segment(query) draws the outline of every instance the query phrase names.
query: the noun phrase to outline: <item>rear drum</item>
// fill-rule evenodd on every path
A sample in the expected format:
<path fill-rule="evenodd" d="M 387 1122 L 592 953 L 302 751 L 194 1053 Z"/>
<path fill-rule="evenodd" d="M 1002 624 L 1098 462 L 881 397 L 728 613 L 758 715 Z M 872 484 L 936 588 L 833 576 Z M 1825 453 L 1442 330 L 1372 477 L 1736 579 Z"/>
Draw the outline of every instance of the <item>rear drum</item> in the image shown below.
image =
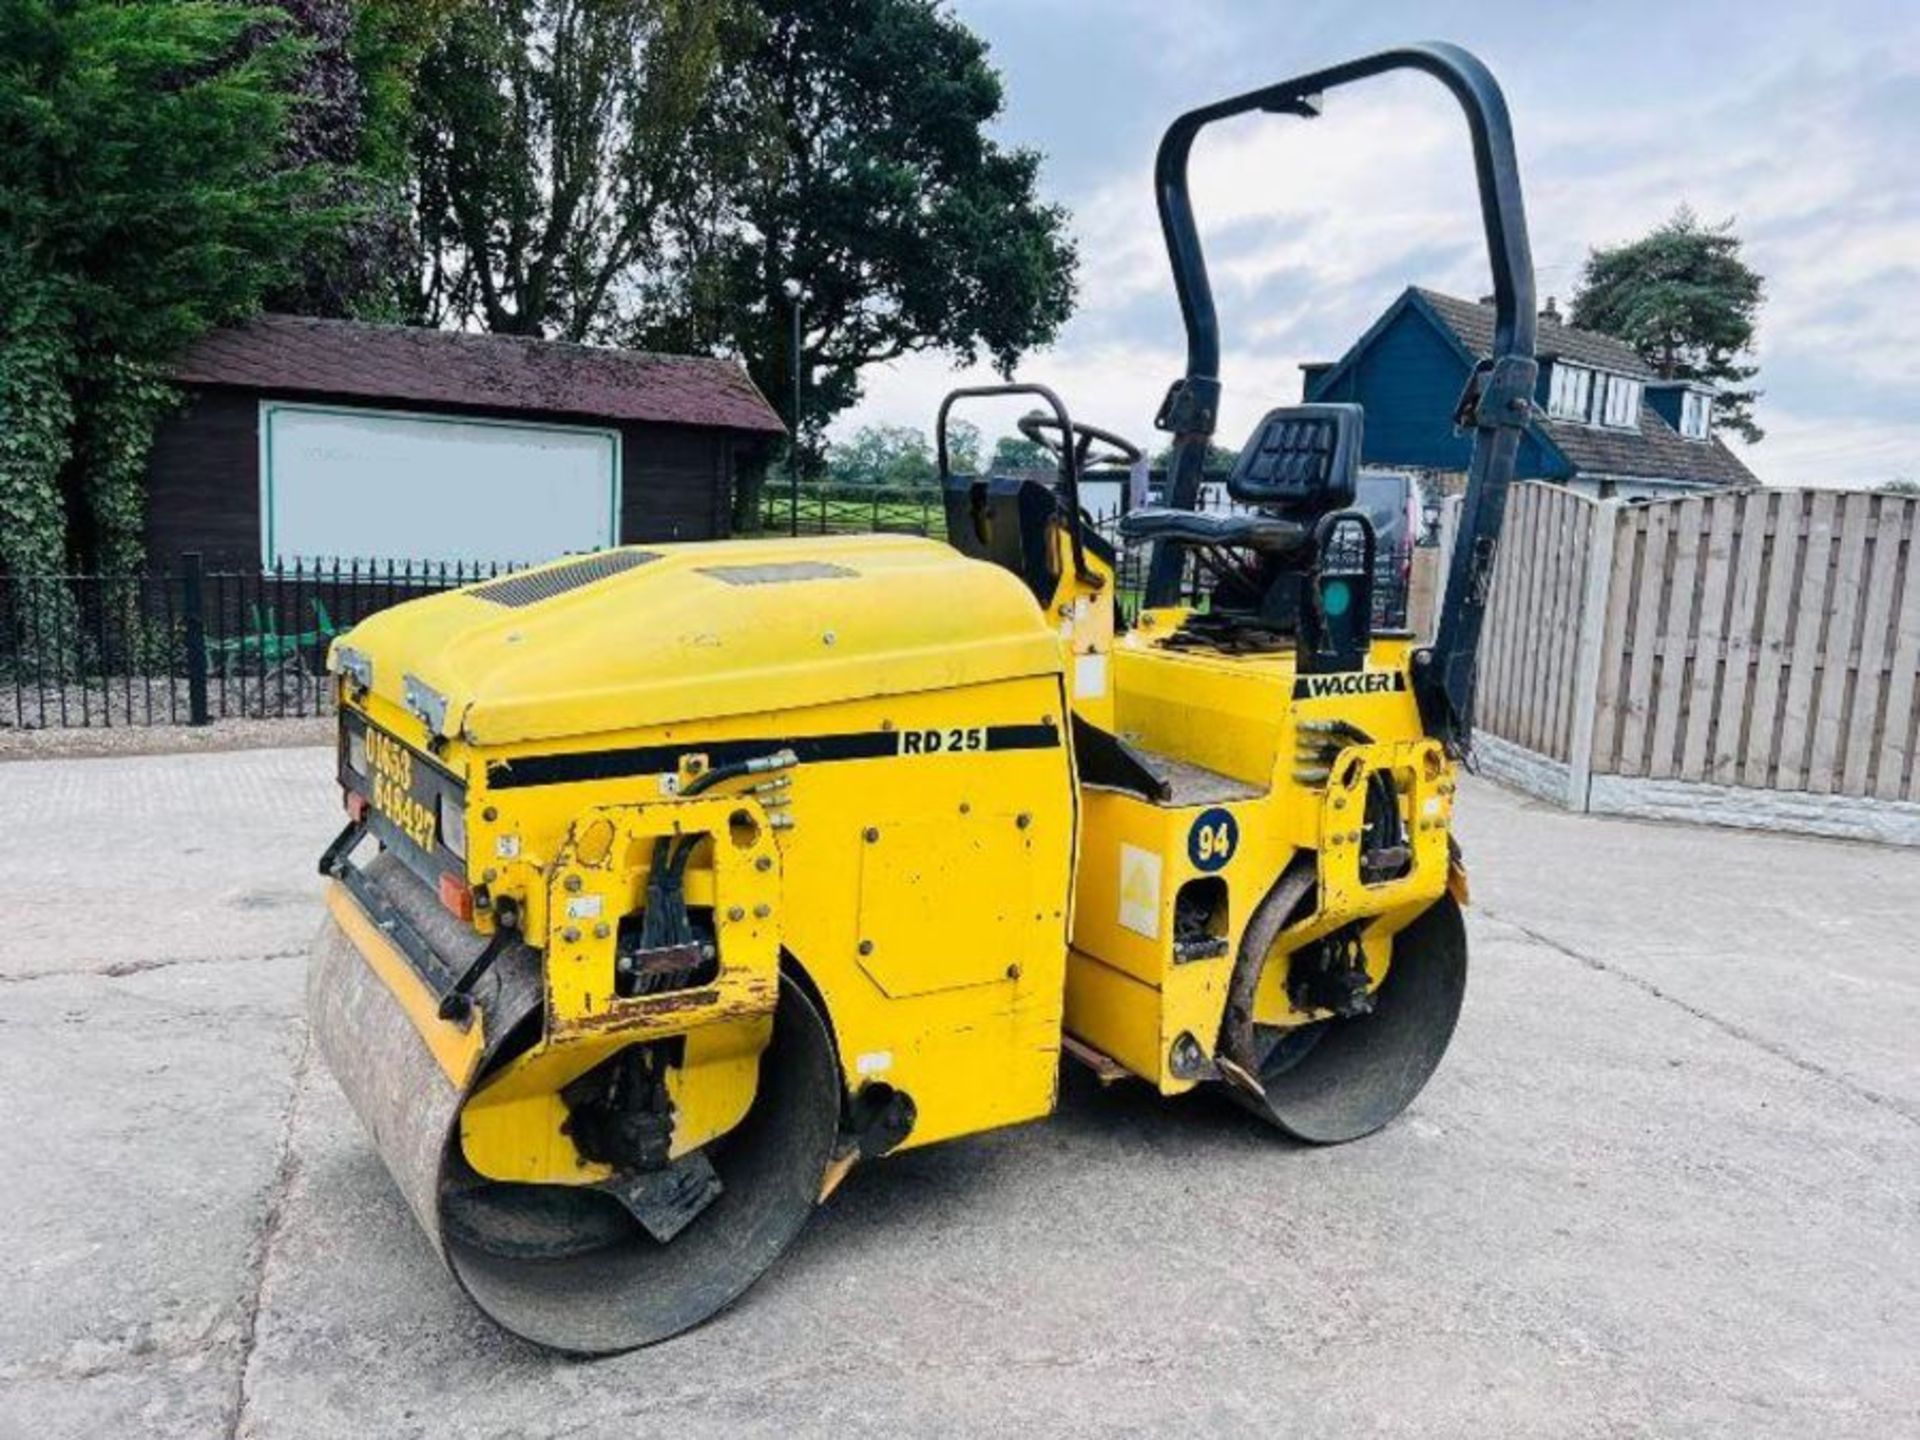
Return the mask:
<path fill-rule="evenodd" d="M 513 1038 L 539 1019 L 537 983 L 507 985 L 516 975 L 537 982 L 537 956 L 504 956 L 486 1017 L 499 1026 L 471 1083 L 457 1088 L 430 1053 L 400 1003 L 330 916 L 313 944 L 308 977 L 308 1013 L 319 1048 L 431 1243 L 475 1303 L 505 1329 L 544 1346 L 592 1355 L 656 1343 L 702 1322 L 739 1297 L 794 1241 L 817 1203 L 839 1126 L 842 1092 L 829 1029 L 813 1003 L 790 981 L 782 981 L 771 1042 L 762 1057 L 756 1098 L 744 1121 L 707 1150 L 724 1190 L 680 1233 L 663 1245 L 645 1232 L 615 1197 L 595 1188 L 500 1184 L 483 1181 L 466 1164 L 460 1150 L 459 1113 L 476 1086 L 514 1051 Z"/>
<path fill-rule="evenodd" d="M 440 1201 L 446 1259 L 475 1302 L 505 1328 L 549 1347 L 583 1353 L 608 1353 L 653 1343 L 700 1324 L 739 1297 L 793 1243 L 818 1201 L 838 1127 L 840 1087 L 827 1028 L 805 994 L 783 982 L 771 1043 L 763 1055 L 757 1096 L 745 1120 L 706 1151 L 724 1187 L 716 1200 L 668 1243 L 654 1241 L 616 1198 L 598 1189 L 478 1183 L 460 1158 L 457 1132 L 449 1138 Z"/>

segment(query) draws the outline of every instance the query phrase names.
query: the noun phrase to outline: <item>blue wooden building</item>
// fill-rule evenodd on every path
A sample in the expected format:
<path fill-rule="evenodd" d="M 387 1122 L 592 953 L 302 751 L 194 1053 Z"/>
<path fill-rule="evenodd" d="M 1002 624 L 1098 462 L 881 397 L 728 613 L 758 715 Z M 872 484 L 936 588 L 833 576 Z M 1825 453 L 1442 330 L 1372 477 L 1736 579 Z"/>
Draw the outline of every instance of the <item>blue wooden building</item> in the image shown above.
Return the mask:
<path fill-rule="evenodd" d="M 1522 440 L 1517 477 L 1559 482 L 1593 495 L 1631 498 L 1759 483 L 1743 462 L 1712 432 L 1712 388 L 1696 381 L 1663 381 L 1632 349 L 1614 338 L 1562 325 L 1550 299 L 1540 319 L 1537 351 L 1541 362 L 1536 416 Z M 1465 471 L 1472 437 L 1455 429 L 1452 417 L 1470 372 L 1491 351 L 1494 307 L 1410 286 L 1338 361 L 1304 365 L 1303 398 L 1308 401 L 1358 401 L 1366 407 L 1363 464 L 1443 473 Z"/>

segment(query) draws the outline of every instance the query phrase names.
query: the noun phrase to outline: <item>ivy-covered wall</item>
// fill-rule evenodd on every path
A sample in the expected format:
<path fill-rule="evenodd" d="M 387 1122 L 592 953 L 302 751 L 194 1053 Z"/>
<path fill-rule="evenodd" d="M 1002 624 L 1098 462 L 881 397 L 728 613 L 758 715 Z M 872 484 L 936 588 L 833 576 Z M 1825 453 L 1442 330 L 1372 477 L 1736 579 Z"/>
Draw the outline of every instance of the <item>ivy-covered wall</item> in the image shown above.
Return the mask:
<path fill-rule="evenodd" d="M 348 46 L 355 0 L 298 0 L 291 10 L 219 0 L 4 0 L 0 12 L 0 564 L 13 576 L 92 570 L 127 574 L 141 568 L 142 484 L 154 426 L 177 400 L 164 378 L 174 357 L 208 329 L 255 314 L 267 297 L 300 295 L 317 258 L 335 257 L 364 207 L 353 197 L 358 128 L 295 123 L 358 104 Z"/>
<path fill-rule="evenodd" d="M 12 574 L 47 573 L 60 570 L 66 557 L 66 513 L 60 482 L 70 460 L 74 414 L 69 382 L 77 363 L 60 314 L 27 286 L 14 290 L 9 267 L 0 266 L 0 289 L 12 292 L 12 322 L 0 344 L 0 563 Z"/>

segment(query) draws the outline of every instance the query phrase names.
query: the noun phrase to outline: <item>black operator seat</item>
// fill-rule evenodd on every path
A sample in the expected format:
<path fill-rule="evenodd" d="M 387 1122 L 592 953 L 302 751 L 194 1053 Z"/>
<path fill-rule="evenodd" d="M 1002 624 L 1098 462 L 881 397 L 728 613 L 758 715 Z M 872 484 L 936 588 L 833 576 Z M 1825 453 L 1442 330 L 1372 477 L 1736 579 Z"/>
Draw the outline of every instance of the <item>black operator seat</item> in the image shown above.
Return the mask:
<path fill-rule="evenodd" d="M 1228 546 L 1252 550 L 1263 554 L 1282 555 L 1296 550 L 1311 537 L 1307 527 L 1295 521 L 1260 513 L 1228 514 L 1157 507 L 1133 512 L 1122 518 L 1121 532 L 1125 539 L 1139 541 L 1171 540 L 1200 546 Z"/>
<path fill-rule="evenodd" d="M 1152 541 L 1167 540 L 1190 545 L 1241 548 L 1269 557 L 1282 557 L 1309 545 L 1319 517 L 1353 504 L 1363 422 L 1362 407 L 1356 404 L 1307 404 L 1270 410 L 1238 456 L 1227 483 L 1228 494 L 1237 503 L 1256 508 L 1230 515 L 1162 507 L 1139 509 L 1122 518 L 1121 535 L 1128 540 Z"/>

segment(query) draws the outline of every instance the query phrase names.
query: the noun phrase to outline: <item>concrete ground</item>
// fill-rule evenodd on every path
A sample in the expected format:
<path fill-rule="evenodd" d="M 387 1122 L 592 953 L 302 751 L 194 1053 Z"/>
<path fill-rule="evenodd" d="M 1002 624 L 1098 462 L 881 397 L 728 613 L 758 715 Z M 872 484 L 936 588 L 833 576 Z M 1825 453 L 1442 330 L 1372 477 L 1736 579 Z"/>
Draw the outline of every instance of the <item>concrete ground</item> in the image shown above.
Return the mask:
<path fill-rule="evenodd" d="M 533 1351 L 489 1328 L 436 1266 L 340 1094 L 310 1052 L 300 1016 L 302 948 L 316 921 L 314 859 L 338 818 L 324 750 L 20 762 L 0 775 L 0 1435 L 339 1436 L 901 1432 L 1847 1436 L 1920 1434 L 1920 852 L 1567 816 L 1478 783 L 1466 787 L 1462 836 L 1474 868 L 1473 981 L 1454 1051 L 1413 1111 L 1373 1140 L 1326 1152 L 1285 1145 L 1226 1105 L 1070 1081 L 1053 1122 L 898 1157 L 856 1172 L 788 1258 L 732 1312 L 682 1340 L 613 1361 L 573 1362 Z"/>

